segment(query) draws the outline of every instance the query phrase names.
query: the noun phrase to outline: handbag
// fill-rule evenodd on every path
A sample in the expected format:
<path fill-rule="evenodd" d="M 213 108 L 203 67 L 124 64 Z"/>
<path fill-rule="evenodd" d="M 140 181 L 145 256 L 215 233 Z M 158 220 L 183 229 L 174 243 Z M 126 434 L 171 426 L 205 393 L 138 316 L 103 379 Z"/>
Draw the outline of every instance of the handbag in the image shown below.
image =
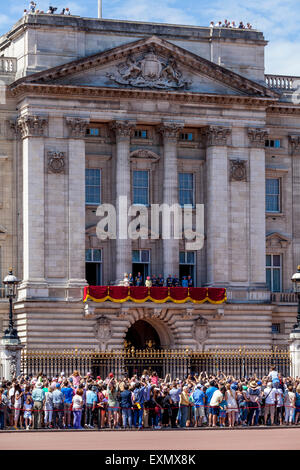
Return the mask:
<path fill-rule="evenodd" d="M 262 406 L 264 407 L 265 406 L 267 397 L 269 396 L 272 390 L 273 389 L 271 389 L 267 396 L 263 397 L 262 398 Z"/>

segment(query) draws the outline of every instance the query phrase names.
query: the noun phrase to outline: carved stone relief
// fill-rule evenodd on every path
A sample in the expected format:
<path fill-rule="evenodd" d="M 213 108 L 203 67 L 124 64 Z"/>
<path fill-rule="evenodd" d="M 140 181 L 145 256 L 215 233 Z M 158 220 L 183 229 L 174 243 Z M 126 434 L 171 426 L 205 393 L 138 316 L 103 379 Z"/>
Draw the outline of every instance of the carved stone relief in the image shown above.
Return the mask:
<path fill-rule="evenodd" d="M 53 173 L 59 174 L 60 173 L 65 173 L 66 165 L 66 155 L 64 152 L 48 151 L 47 154 L 47 164 L 48 172 Z"/>
<path fill-rule="evenodd" d="M 247 170 L 246 161 L 244 160 L 230 160 L 230 180 L 233 181 L 247 181 Z"/>
<path fill-rule="evenodd" d="M 139 56 L 130 55 L 127 60 L 119 65 L 115 73 L 107 73 L 107 76 L 113 81 L 119 84 L 136 87 L 157 89 L 186 88 L 190 87 L 191 81 L 184 79 L 182 73 L 179 69 L 177 64 L 174 58 L 170 56 L 168 59 L 164 59 L 158 56 L 153 48 L 150 48 L 147 52 Z"/>

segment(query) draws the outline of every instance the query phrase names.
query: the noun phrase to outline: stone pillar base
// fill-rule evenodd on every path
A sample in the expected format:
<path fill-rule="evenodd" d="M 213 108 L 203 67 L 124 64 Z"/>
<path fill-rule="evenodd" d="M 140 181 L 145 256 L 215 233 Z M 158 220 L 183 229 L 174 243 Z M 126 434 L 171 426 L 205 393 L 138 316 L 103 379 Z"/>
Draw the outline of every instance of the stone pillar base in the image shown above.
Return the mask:
<path fill-rule="evenodd" d="M 291 364 L 291 376 L 294 377 L 300 377 L 300 330 L 295 330 L 297 331 L 292 331 L 290 335 L 290 344 Z"/>
<path fill-rule="evenodd" d="M 18 290 L 18 300 L 22 300 L 36 298 L 48 298 L 49 296 L 49 291 L 48 284 L 44 282 L 28 282 L 24 281 L 20 286 Z"/>
<path fill-rule="evenodd" d="M 12 345 L 4 344 L 2 340 L 2 344 L 0 346 L 0 376 L 1 380 L 11 380 L 19 375 L 21 370 L 21 351 L 25 346 L 20 344 L 16 345 Z"/>

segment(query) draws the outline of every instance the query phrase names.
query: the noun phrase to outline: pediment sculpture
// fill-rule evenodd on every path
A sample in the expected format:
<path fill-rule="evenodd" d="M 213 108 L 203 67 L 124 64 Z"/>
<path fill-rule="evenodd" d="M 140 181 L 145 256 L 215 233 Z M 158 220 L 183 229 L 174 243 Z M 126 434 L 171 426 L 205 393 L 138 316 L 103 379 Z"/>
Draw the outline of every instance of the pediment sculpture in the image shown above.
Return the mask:
<path fill-rule="evenodd" d="M 113 81 L 121 85 L 127 85 L 144 88 L 171 89 L 188 88 L 191 83 L 191 81 L 183 79 L 182 73 L 178 68 L 177 64 L 174 58 L 163 59 L 157 56 L 153 48 L 141 56 L 137 57 L 130 55 L 125 62 L 121 63 L 117 68 L 117 72 L 113 74 L 107 72 L 107 76 Z"/>

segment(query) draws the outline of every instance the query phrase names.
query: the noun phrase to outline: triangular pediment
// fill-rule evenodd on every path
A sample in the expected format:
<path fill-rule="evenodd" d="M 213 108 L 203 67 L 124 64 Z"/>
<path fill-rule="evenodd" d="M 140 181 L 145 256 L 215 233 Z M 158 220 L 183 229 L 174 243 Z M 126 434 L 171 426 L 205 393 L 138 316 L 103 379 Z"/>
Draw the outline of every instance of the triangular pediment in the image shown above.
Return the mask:
<path fill-rule="evenodd" d="M 12 90 L 20 85 L 49 85 L 104 88 L 115 88 L 160 91 L 164 90 L 221 95 L 231 95 L 250 96 L 264 98 L 278 98 L 276 93 L 259 84 L 237 74 L 169 42 L 153 35 L 152 37 L 125 44 L 112 49 L 31 75 L 21 79 L 11 85 Z"/>
<path fill-rule="evenodd" d="M 287 236 L 278 232 L 271 232 L 266 235 L 266 244 L 267 248 L 285 248 L 291 241 L 290 237 Z"/>

